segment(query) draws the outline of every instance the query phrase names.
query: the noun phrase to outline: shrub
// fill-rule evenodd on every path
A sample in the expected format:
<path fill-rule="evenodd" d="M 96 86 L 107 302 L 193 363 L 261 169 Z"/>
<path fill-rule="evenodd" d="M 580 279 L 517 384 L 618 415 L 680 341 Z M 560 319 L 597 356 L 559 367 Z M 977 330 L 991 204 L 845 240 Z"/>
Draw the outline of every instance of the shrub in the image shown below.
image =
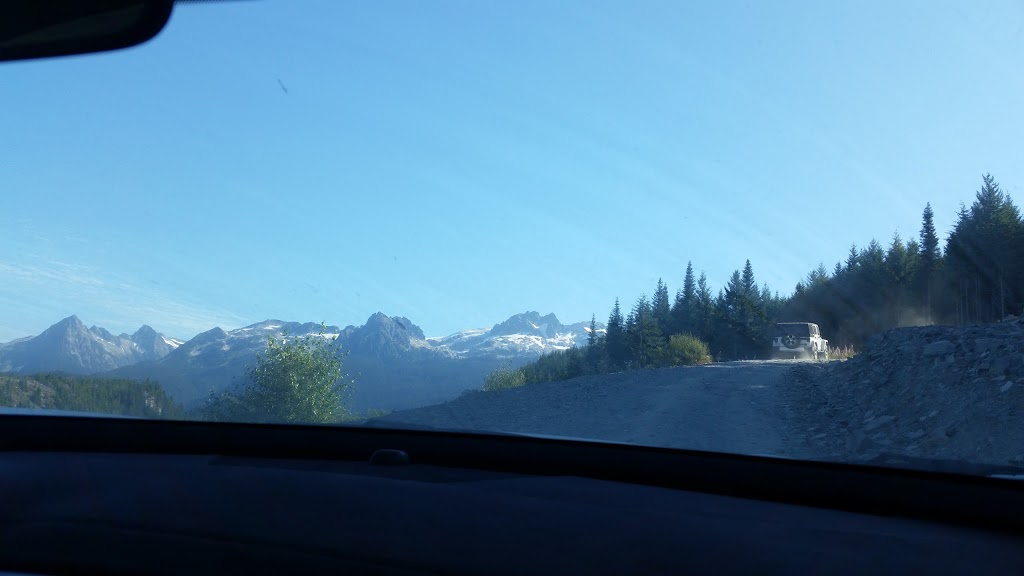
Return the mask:
<path fill-rule="evenodd" d="M 846 360 L 856 356 L 857 353 L 852 346 L 848 346 L 844 347 L 829 347 L 829 358 L 832 360 Z"/>
<path fill-rule="evenodd" d="M 503 366 L 486 376 L 483 391 L 491 391 L 519 387 L 526 384 L 526 377 L 524 372 L 520 369 L 513 370 L 508 366 Z"/>
<path fill-rule="evenodd" d="M 346 403 L 352 382 L 342 371 L 341 352 L 336 346 L 336 336 L 329 339 L 324 337 L 324 325 L 319 334 L 290 339 L 284 334 L 279 339 L 269 335 L 266 351 L 256 356 L 256 366 L 247 369 L 247 380 L 239 389 L 218 394 L 213 392 L 200 413 L 201 418 L 214 421 L 238 421 L 245 422 L 326 424 L 353 421 L 353 416 Z"/>
<path fill-rule="evenodd" d="M 706 343 L 692 335 L 683 333 L 670 336 L 667 352 L 669 363 L 676 366 L 683 365 L 688 365 L 707 364 L 712 361 L 708 346 Z"/>

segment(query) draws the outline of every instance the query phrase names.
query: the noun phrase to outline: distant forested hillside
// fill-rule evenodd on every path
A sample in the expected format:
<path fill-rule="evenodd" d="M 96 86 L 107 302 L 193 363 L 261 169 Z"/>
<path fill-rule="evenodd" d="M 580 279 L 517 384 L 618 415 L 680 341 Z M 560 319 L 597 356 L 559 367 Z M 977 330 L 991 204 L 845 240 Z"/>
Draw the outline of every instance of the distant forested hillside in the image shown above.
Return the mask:
<path fill-rule="evenodd" d="M 184 412 L 181 406 L 169 398 L 159 384 L 150 381 L 140 382 L 122 379 L 113 379 L 55 374 L 39 374 L 30 376 L 12 375 L 0 375 L 0 406 L 16 408 L 34 408 L 88 412 L 148 418 L 184 418 Z"/>

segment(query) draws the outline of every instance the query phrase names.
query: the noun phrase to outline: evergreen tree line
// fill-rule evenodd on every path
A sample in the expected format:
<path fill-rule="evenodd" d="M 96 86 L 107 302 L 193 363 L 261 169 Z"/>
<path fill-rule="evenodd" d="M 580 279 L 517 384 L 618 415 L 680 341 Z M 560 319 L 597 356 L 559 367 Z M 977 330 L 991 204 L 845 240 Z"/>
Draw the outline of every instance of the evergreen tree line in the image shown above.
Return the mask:
<path fill-rule="evenodd" d="M 18 408 L 51 409 L 150 418 L 180 419 L 186 416 L 181 405 L 169 398 L 159 384 L 148 380 L 141 382 L 123 379 L 112 379 L 84 376 L 75 376 L 60 374 L 38 374 L 30 376 L 20 376 L 6 375 L 0 376 L 0 406 Z"/>
<path fill-rule="evenodd" d="M 714 295 L 704 272 L 696 276 L 692 262 L 688 262 L 681 287 L 672 298 L 665 280 L 659 279 L 651 296 L 641 295 L 624 316 L 620 300 L 615 300 L 603 334 L 598 331 L 596 317 L 592 317 L 586 346 L 549 353 L 516 370 L 504 369 L 489 376 L 485 389 L 496 389 L 531 383 L 566 379 L 583 375 L 615 372 L 627 369 L 703 364 L 715 359 L 754 358 L 768 353 L 770 342 L 766 341 L 778 312 L 786 302 L 767 287 L 757 284 L 752 266 L 748 259 L 742 269 L 736 269 L 724 287 Z"/>
<path fill-rule="evenodd" d="M 757 282 L 749 260 L 714 294 L 703 272 L 696 276 L 691 262 L 687 264 L 681 287 L 671 299 L 668 287 L 660 278 L 650 298 L 642 294 L 624 315 L 619 299 L 615 300 L 603 335 L 598 333 L 594 317 L 586 345 L 550 353 L 518 369 L 496 373 L 490 389 L 635 368 L 648 368 L 722 360 L 769 358 L 775 322 L 816 322 L 832 347 L 860 347 L 871 335 L 889 328 L 911 325 L 990 322 L 1021 311 L 1024 306 L 1024 227 L 1019 210 L 991 175 L 986 174 L 970 208 L 962 205 L 955 225 L 943 247 L 934 223 L 934 215 L 930 203 L 925 206 L 919 236 L 905 241 L 896 233 L 887 247 L 872 239 L 864 249 L 853 245 L 845 261 L 837 263 L 830 273 L 822 263 L 797 285 L 792 295 L 784 297 Z"/>
<path fill-rule="evenodd" d="M 837 263 L 830 274 L 821 264 L 797 285 L 794 293 L 783 308 L 783 318 L 816 322 L 833 345 L 861 347 L 871 335 L 890 328 L 916 325 L 981 323 L 996 321 L 1010 314 L 1020 314 L 1024 305 L 1024 223 L 1019 210 L 991 175 L 986 174 L 970 208 L 961 204 L 956 221 L 943 246 L 934 224 L 934 213 L 929 203 L 924 207 L 918 237 L 905 240 L 896 233 L 886 248 L 874 239 L 863 249 L 852 245 L 845 261 Z"/>

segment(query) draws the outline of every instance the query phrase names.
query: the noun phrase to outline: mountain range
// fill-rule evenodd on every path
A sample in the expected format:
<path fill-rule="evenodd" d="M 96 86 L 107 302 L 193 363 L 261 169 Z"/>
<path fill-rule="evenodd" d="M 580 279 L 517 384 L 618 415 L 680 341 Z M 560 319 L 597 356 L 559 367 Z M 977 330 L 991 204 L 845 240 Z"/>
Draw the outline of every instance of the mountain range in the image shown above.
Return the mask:
<path fill-rule="evenodd" d="M 145 325 L 133 334 L 115 336 L 101 327 L 86 328 L 76 316 L 64 319 L 37 336 L 0 344 L 0 372 L 22 373 L 61 372 L 76 374 L 100 374 L 159 382 L 174 399 L 190 407 L 206 399 L 212 391 L 220 391 L 243 382 L 246 368 L 254 364 L 256 355 L 265 348 L 268 337 L 301 336 L 325 332 L 325 336 L 336 336 L 344 352 L 343 367 L 357 382 L 350 402 L 357 413 L 372 408 L 390 410 L 410 408 L 447 401 L 465 390 L 480 387 L 486 374 L 503 364 L 520 365 L 544 353 L 585 343 L 590 326 L 584 323 L 562 325 L 552 313 L 542 317 L 537 311 L 518 314 L 489 328 L 465 330 L 445 337 L 429 338 L 410 319 L 378 313 L 372 314 L 362 326 L 323 327 L 319 324 L 269 320 L 234 330 L 211 329 L 185 341 L 169 338 Z"/>
<path fill-rule="evenodd" d="M 578 344 L 582 345 L 586 342 L 589 324 L 584 322 L 568 325 L 561 324 L 553 313 L 542 317 L 537 311 L 518 314 L 488 329 L 466 330 L 441 338 L 432 338 L 428 340 L 432 345 L 447 348 L 461 357 L 491 357 L 515 359 L 525 356 L 534 357 L 547 352 L 566 349 Z M 598 333 L 604 332 L 604 325 L 597 324 Z"/>
<path fill-rule="evenodd" d="M 103 372 L 140 362 L 160 359 L 181 345 L 182 341 L 166 337 L 145 324 L 132 335 L 125 334 L 115 335 L 104 329 L 96 326 L 88 328 L 74 315 L 60 321 L 37 336 L 20 339 L 0 345 L 0 372 L 26 373 L 53 372 L 63 372 L 75 374 L 90 374 Z"/>

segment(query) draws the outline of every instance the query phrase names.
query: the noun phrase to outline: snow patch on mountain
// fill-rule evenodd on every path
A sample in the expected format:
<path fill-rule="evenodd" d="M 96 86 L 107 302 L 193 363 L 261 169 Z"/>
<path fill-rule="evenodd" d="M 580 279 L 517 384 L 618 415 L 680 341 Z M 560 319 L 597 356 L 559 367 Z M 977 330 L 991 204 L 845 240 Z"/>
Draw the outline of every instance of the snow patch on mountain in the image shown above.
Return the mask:
<path fill-rule="evenodd" d="M 185 342 L 173 338 L 169 338 L 165 336 L 162 336 L 162 339 L 165 345 L 166 345 L 172 349 L 175 349 L 183 344 Z"/>
<path fill-rule="evenodd" d="M 563 350 L 576 346 L 584 346 L 590 331 L 589 323 L 579 323 L 568 325 L 561 324 L 553 313 L 542 317 L 538 312 L 531 311 L 515 315 L 496 325 L 486 328 L 464 330 L 447 336 L 427 339 L 435 347 L 446 347 L 459 356 L 469 358 L 474 357 L 495 356 L 501 358 L 512 358 L 535 357 L 545 353 Z M 596 324 L 598 336 L 606 331 L 603 324 Z"/>

